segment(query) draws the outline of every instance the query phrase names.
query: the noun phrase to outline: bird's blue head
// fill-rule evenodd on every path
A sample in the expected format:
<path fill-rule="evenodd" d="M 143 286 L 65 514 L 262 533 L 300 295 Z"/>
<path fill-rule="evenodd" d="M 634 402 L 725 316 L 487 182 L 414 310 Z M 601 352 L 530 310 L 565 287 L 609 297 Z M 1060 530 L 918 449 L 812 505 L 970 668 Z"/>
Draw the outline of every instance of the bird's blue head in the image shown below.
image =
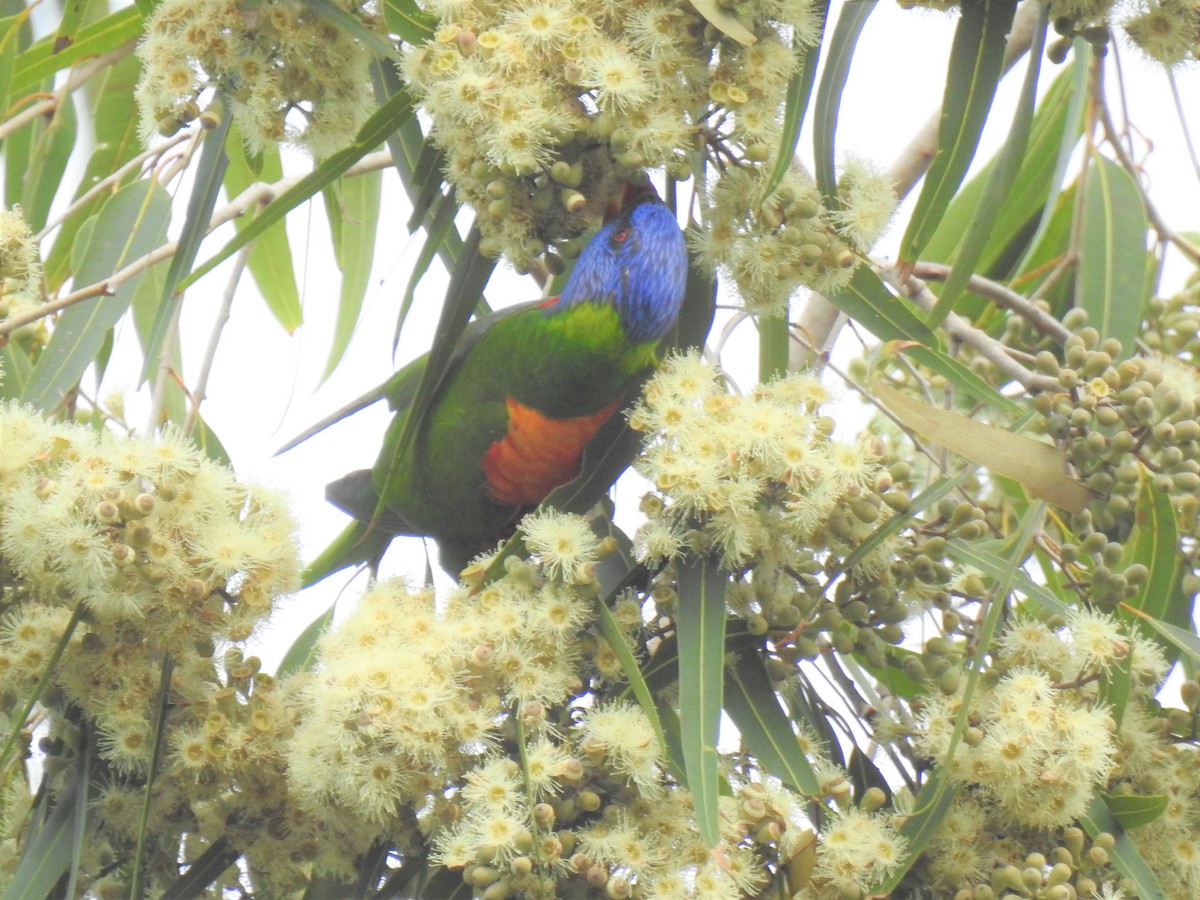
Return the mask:
<path fill-rule="evenodd" d="M 624 330 L 633 344 L 662 339 L 672 328 L 678 315 L 685 289 L 688 259 L 684 238 L 673 213 L 650 192 L 643 192 L 594 235 L 581 254 L 561 295 L 560 303 L 563 308 L 580 302 L 611 303 L 617 309 Z"/>

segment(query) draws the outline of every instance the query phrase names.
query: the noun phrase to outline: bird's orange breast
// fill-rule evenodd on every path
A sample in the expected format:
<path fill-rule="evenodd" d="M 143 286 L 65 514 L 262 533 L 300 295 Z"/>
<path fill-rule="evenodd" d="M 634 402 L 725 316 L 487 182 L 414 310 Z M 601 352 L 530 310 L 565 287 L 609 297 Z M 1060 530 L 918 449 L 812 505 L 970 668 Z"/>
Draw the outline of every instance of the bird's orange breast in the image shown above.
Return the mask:
<path fill-rule="evenodd" d="M 577 476 L 584 447 L 619 407 L 620 398 L 592 415 L 563 419 L 548 418 L 534 409 L 509 398 L 506 402 L 508 415 L 508 432 L 485 452 L 482 464 L 488 496 L 498 504 L 516 507 L 535 505 L 555 488 Z"/>

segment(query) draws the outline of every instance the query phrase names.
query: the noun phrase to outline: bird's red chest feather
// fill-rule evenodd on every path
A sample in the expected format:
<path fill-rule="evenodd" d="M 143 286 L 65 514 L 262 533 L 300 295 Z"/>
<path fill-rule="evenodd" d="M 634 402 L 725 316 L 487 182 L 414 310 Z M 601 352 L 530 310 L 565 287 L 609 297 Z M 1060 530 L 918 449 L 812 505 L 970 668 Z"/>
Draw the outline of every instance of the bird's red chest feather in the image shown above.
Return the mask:
<path fill-rule="evenodd" d="M 518 507 L 537 504 L 553 489 L 571 480 L 578 472 L 583 449 L 599 429 L 613 415 L 620 403 L 620 398 L 592 415 L 563 419 L 547 418 L 534 409 L 509 398 L 506 402 L 508 415 L 508 432 L 485 451 L 482 466 L 489 498 L 500 505 Z"/>

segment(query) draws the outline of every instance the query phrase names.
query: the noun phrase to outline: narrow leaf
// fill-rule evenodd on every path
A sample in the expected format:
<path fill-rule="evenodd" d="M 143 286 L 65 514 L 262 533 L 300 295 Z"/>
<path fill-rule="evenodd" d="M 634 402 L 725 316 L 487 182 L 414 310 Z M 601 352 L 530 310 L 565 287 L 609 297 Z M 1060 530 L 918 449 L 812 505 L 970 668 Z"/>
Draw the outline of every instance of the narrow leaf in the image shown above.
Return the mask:
<path fill-rule="evenodd" d="M 802 750 L 789 718 L 783 710 L 758 653 L 753 650 L 736 655 L 733 667 L 726 670 L 724 704 L 725 708 L 753 756 L 764 769 L 800 793 L 813 797 L 821 795 L 820 781 Z"/>
<path fill-rule="evenodd" d="M 1192 618 L 1191 602 L 1180 588 L 1179 581 L 1181 566 L 1178 544 L 1178 528 L 1171 496 L 1168 492 L 1156 490 L 1148 473 L 1143 472 L 1135 513 L 1135 525 L 1130 539 L 1126 541 L 1123 568 L 1136 563 L 1145 565 L 1149 571 L 1148 577 L 1126 605 L 1155 618 L 1182 627 L 1190 626 Z"/>
<path fill-rule="evenodd" d="M 412 45 L 418 45 L 425 42 L 434 35 L 438 22 L 437 18 L 419 8 L 414 0 L 384 0 L 383 5 L 384 22 L 389 30 L 399 35 L 403 40 Z"/>
<path fill-rule="evenodd" d="M 974 568 L 987 577 L 997 581 L 1005 576 L 1007 568 L 1006 561 L 969 543 L 956 539 L 951 539 L 947 544 L 950 554 L 962 564 Z M 1067 616 L 1071 610 L 1069 606 L 1061 601 L 1050 589 L 1033 581 L 1023 571 L 1016 571 L 1009 576 L 1012 589 L 1022 594 L 1040 605 L 1053 615 Z"/>
<path fill-rule="evenodd" d="M 873 887 L 873 894 L 886 898 L 898 886 L 913 864 L 925 849 L 933 835 L 940 829 L 956 798 L 960 786 L 951 780 L 948 767 L 938 767 L 922 786 L 913 803 L 915 812 L 907 818 L 899 830 L 906 841 L 902 865 Z"/>
<path fill-rule="evenodd" d="M 940 296 L 928 316 L 927 323 L 935 328 L 955 306 L 989 243 L 1005 202 L 1010 196 L 1023 162 L 1033 123 L 1039 73 L 1043 56 L 1049 5 L 1043 4 L 1039 8 L 1032 45 L 1029 50 L 1027 72 L 1004 146 L 997 157 L 974 215 L 966 231 L 949 276 L 943 286 Z"/>
<path fill-rule="evenodd" d="M 159 363 L 160 355 L 178 306 L 182 301 L 182 290 L 176 291 L 183 277 L 191 268 L 207 231 L 219 194 L 228 160 L 225 151 L 225 143 L 232 119 L 232 113 L 220 97 L 210 109 L 218 112 L 218 123 L 205 136 L 176 251 L 172 257 L 163 288 L 154 323 L 145 346 L 145 358 L 141 379 L 149 380 Z"/>
<path fill-rule="evenodd" d="M 1109 857 L 1121 874 L 1132 880 L 1137 897 L 1162 898 L 1168 896 L 1159 883 L 1153 870 L 1130 840 L 1108 807 L 1103 796 L 1099 791 L 1095 791 L 1087 812 L 1079 820 L 1081 826 L 1093 839 L 1102 833 L 1112 834 L 1116 839 L 1116 845 L 1109 853 Z"/>
<path fill-rule="evenodd" d="M 222 873 L 239 859 L 240 853 L 230 845 L 228 837 L 223 835 L 210 844 L 199 857 L 188 864 L 187 871 L 167 887 L 160 896 L 159 900 L 195 900 L 204 896 L 208 888 L 215 883 Z"/>
<path fill-rule="evenodd" d="M 385 38 L 370 29 L 357 17 L 331 0 L 299 0 L 306 6 L 347 34 L 380 56 L 400 62 L 403 58 L 397 49 Z"/>
<path fill-rule="evenodd" d="M 1193 666 L 1200 664 L 1200 637 L 1189 631 L 1166 622 L 1161 621 L 1132 607 L 1122 604 L 1121 608 L 1135 615 L 1191 660 Z"/>
<path fill-rule="evenodd" d="M 54 410 L 69 388 L 78 382 L 101 348 L 106 334 L 128 307 L 142 272 L 118 286 L 111 295 L 87 300 L 68 308 L 61 314 L 50 342 L 40 356 L 21 399 L 46 411 Z M 75 276 L 75 282 L 82 286 L 102 282 L 117 270 L 143 256 L 164 242 L 171 204 L 169 195 L 156 181 L 144 180 L 127 186 L 112 196 L 101 210 Z"/>
<path fill-rule="evenodd" d="M 876 4 L 876 0 L 861 0 L 857 2 L 843 4 L 831 38 L 821 80 L 817 88 L 814 107 L 814 143 L 816 183 L 827 203 L 831 204 L 836 201 L 835 155 L 835 141 L 841 98 L 845 87 L 858 38 Z"/>
<path fill-rule="evenodd" d="M 1016 0 L 979 0 L 962 6 L 950 56 L 938 136 L 938 145 L 901 245 L 900 258 L 902 263 L 910 263 L 918 259 L 941 220 L 971 163 L 1001 75 L 1006 40 L 1016 9 Z"/>
<path fill-rule="evenodd" d="M 339 207 L 341 226 L 337 233 L 335 250 L 342 277 L 337 317 L 330 352 L 321 380 L 327 379 L 340 363 L 358 322 L 369 281 L 374 255 L 376 232 L 379 220 L 382 173 L 377 171 L 339 181 L 336 196 Z"/>
<path fill-rule="evenodd" d="M 596 621 L 604 638 L 618 660 L 629 686 L 657 737 L 663 758 L 671 761 L 676 768 L 682 771 L 683 760 L 673 756 L 667 742 L 655 699 L 643 676 L 637 661 L 633 655 L 606 601 L 597 597 L 596 606 Z"/>
<path fill-rule="evenodd" d="M 0 900 L 34 900 L 50 896 L 71 862 L 73 842 L 79 810 L 78 795 L 87 791 L 81 775 L 82 761 L 80 760 L 73 775 L 59 794 L 49 818 L 22 849 L 19 861 Z"/>
<path fill-rule="evenodd" d="M 780 141 L 774 166 L 767 179 L 762 195 L 763 201 L 778 187 L 792 163 L 815 81 L 829 8 L 829 0 L 822 0 L 812 13 L 819 18 L 812 46 L 796 46 L 795 51 L 800 60 L 799 67 L 790 79 L 785 100 Z"/>
<path fill-rule="evenodd" d="M 759 340 L 759 381 L 765 382 L 787 373 L 790 342 L 789 324 L 783 316 L 760 316 L 758 320 Z"/>
<path fill-rule="evenodd" d="M 61 187 L 68 162 L 75 145 L 77 132 L 77 116 L 71 96 L 65 94 L 50 119 L 42 118 L 27 126 L 35 135 L 26 169 L 22 177 L 21 203 L 25 219 L 34 232 L 40 231 L 46 223 L 52 204 Z"/>
<path fill-rule="evenodd" d="M 1066 474 L 1066 456 L 1062 450 L 1050 444 L 1003 429 L 909 397 L 880 384 L 872 391 L 901 422 L 922 436 L 1026 487 L 1033 495 L 1076 513 L 1081 512 L 1093 495 L 1086 487 Z"/>
<path fill-rule="evenodd" d="M 312 666 L 315 659 L 317 641 L 332 623 L 336 607 L 336 600 L 322 613 L 315 618 L 294 640 L 281 661 L 275 676 L 280 679 L 291 674 L 308 670 Z"/>
<path fill-rule="evenodd" d="M 718 795 L 719 787 L 717 745 L 723 700 L 726 608 L 725 597 L 726 576 L 712 560 L 704 559 L 678 562 L 678 613 L 680 726 L 687 786 L 692 796 L 700 837 L 709 848 L 719 844 Z"/>
<path fill-rule="evenodd" d="M 265 230 L 254 242 L 248 258 L 248 267 L 268 307 L 283 327 L 290 333 L 302 324 L 302 312 L 291 250 L 285 223 L 281 219 Z M 226 140 L 228 163 L 224 178 L 227 196 L 235 197 L 256 181 L 275 182 L 284 177 L 278 147 L 270 146 L 253 161 L 248 155 L 235 121 Z M 240 232 L 251 220 L 240 218 L 233 223 Z"/>
<path fill-rule="evenodd" d="M 196 268 L 178 284 L 177 290 L 183 290 L 202 277 L 243 246 L 256 238 L 274 223 L 282 219 L 292 210 L 339 177 L 356 162 L 377 146 L 404 121 L 412 115 L 413 109 L 411 97 L 402 91 L 393 96 L 370 117 L 360 130 L 354 143 L 348 147 L 331 155 L 272 202 L 245 228 L 212 257 Z"/>
<path fill-rule="evenodd" d="M 1168 796 L 1159 794 L 1152 795 L 1114 794 L 1100 792 L 1100 796 L 1118 823 L 1127 830 L 1149 824 L 1161 816 L 1168 806 Z"/>
<path fill-rule="evenodd" d="M 132 41 L 142 33 L 143 15 L 134 7 L 127 7 L 79 30 L 70 46 L 56 53 L 53 38 L 49 36 L 37 42 L 18 56 L 11 91 L 13 96 L 36 89 L 38 83 L 59 71 L 74 65 L 85 59 L 109 52 L 128 42 L 132 51 Z"/>
<path fill-rule="evenodd" d="M 758 40 L 753 33 L 738 17 L 717 0 L 691 0 L 691 4 L 702 17 L 727 36 L 744 45 L 754 45 Z"/>
<path fill-rule="evenodd" d="M 1102 338 L 1116 338 L 1128 349 L 1133 348 L 1148 294 L 1146 242 L 1149 225 L 1138 184 L 1121 166 L 1096 154 L 1087 171 L 1083 204 L 1075 304 L 1087 311 L 1089 324 L 1098 329 Z"/>
<path fill-rule="evenodd" d="M 95 145 L 72 200 L 77 199 L 99 181 L 109 176 L 142 150 L 134 91 L 141 72 L 141 61 L 131 55 L 109 67 L 100 83 L 89 117 L 95 132 Z M 45 260 L 44 270 L 49 288 L 56 291 L 70 275 L 71 256 L 75 240 L 83 223 L 98 211 L 110 194 L 104 193 L 83 204 L 65 220 L 54 235 L 53 245 Z M 136 179 L 138 173 L 130 173 L 123 183 Z M 113 190 L 119 188 L 123 182 L 113 182 Z"/>
<path fill-rule="evenodd" d="M 410 451 L 424 423 L 425 418 L 460 337 L 495 266 L 495 261 L 481 255 L 478 250 L 481 234 L 478 227 L 473 227 L 450 279 L 437 328 L 411 409 L 402 422 L 397 420 L 389 430 L 385 442 L 395 442 L 390 465 L 379 488 L 379 504 L 375 516 L 381 514 L 402 460 L 411 458 Z"/>
<path fill-rule="evenodd" d="M 939 349 L 923 346 L 901 345 L 900 350 L 919 364 L 940 375 L 971 398 L 1014 417 L 1022 415 L 1027 410 L 1020 403 L 1002 394 L 989 382 L 977 374 L 962 362 Z"/>
<path fill-rule="evenodd" d="M 890 291 L 868 266 L 859 266 L 845 288 L 829 293 L 829 300 L 843 312 L 884 341 L 899 340 L 913 341 L 924 346 L 938 347 L 938 340 L 924 322 Z"/>

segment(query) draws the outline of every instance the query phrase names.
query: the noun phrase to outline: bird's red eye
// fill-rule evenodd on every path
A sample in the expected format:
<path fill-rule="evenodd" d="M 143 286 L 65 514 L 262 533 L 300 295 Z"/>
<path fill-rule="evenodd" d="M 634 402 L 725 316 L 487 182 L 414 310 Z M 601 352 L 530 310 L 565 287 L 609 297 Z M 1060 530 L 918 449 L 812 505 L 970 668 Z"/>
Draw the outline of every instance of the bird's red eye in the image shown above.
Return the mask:
<path fill-rule="evenodd" d="M 631 229 L 627 226 L 623 226 L 615 231 L 612 236 L 612 240 L 616 242 L 624 242 L 629 235 Z"/>

